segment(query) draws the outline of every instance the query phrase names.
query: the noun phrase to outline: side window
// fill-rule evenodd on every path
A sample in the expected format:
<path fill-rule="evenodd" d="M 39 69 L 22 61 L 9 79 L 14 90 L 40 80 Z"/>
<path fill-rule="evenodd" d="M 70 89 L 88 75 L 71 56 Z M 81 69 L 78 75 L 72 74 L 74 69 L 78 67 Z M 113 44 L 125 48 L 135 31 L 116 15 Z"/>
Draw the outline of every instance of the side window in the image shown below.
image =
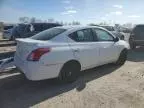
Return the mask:
<path fill-rule="evenodd" d="M 27 25 L 25 29 L 25 32 L 28 32 L 26 33 L 30 32 L 30 25 Z"/>
<path fill-rule="evenodd" d="M 35 30 L 36 31 L 40 32 L 43 31 L 43 25 L 41 24 L 33 24 L 33 26 Z"/>
<path fill-rule="evenodd" d="M 91 30 L 92 29 L 82 29 L 84 30 L 80 30 L 73 33 L 69 35 L 70 38 L 78 42 L 91 42 L 95 39 L 93 39 L 93 34 Z"/>
<path fill-rule="evenodd" d="M 46 29 L 52 28 L 51 25 L 52 24 L 44 24 L 43 26 L 43 30 L 47 30 Z"/>
<path fill-rule="evenodd" d="M 113 41 L 114 37 L 113 39 L 113 36 L 112 36 L 107 32 L 103 30 L 99 29 L 95 29 L 95 30 L 97 37 L 98 41 Z"/>

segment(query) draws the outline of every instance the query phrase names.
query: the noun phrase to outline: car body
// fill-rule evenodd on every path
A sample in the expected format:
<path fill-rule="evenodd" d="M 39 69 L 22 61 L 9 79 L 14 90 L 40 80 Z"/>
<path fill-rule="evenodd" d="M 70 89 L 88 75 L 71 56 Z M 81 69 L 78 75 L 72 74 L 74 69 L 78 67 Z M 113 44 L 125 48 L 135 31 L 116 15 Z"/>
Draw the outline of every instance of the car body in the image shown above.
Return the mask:
<path fill-rule="evenodd" d="M 114 30 L 116 29 L 112 26 L 102 25 L 104 26 L 100 26 L 106 29 L 112 33 L 116 36 L 120 38 L 122 40 L 126 39 L 124 38 L 124 34 L 118 31 L 119 30 Z"/>
<path fill-rule="evenodd" d="M 136 46 L 143 46 L 144 44 L 144 25 L 140 24 L 141 25 L 136 25 L 133 29 L 130 36 L 129 41 L 130 45 L 132 49 L 136 48 Z"/>
<path fill-rule="evenodd" d="M 30 38 L 22 39 L 17 39 L 17 47 L 15 55 L 15 63 L 16 67 L 22 71 L 26 76 L 29 80 L 40 80 L 59 77 L 64 79 L 65 75 L 68 75 L 65 73 L 64 75 L 65 70 L 69 70 L 73 72 L 81 71 L 87 69 L 109 63 L 116 63 L 118 60 L 122 52 L 126 51 L 129 47 L 128 43 L 116 37 L 110 32 L 100 27 L 88 26 L 78 26 L 70 27 L 65 26 L 61 27 L 55 27 L 44 31 Z M 71 79 L 71 77 L 69 78 L 68 76 L 67 80 Z M 123 62 L 124 63 L 126 59 L 126 56 Z M 76 76 L 72 78 L 73 79 L 77 78 L 76 77 Z M 79 73 L 75 73 L 76 75 Z"/>
<path fill-rule="evenodd" d="M 8 34 L 5 38 L 9 39 L 10 40 L 15 40 L 17 38 L 25 38 L 30 37 L 40 32 L 53 27 L 60 26 L 62 25 L 55 23 L 30 23 L 28 24 L 18 24 L 12 28 L 9 32 L 9 36 Z"/>

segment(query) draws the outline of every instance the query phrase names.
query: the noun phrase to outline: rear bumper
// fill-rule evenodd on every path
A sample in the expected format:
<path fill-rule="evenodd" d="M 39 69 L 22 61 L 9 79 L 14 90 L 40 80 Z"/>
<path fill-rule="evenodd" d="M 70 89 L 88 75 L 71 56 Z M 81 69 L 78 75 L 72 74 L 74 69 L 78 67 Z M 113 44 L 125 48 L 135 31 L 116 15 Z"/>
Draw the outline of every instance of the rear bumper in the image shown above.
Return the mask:
<path fill-rule="evenodd" d="M 17 56 L 14 57 L 14 62 L 17 68 L 23 73 L 24 73 L 27 79 L 35 81 L 38 80 L 42 80 L 47 79 L 54 78 L 58 77 L 60 70 L 63 64 L 57 64 L 45 65 L 39 62 L 34 62 L 24 61 L 22 60 Z"/>

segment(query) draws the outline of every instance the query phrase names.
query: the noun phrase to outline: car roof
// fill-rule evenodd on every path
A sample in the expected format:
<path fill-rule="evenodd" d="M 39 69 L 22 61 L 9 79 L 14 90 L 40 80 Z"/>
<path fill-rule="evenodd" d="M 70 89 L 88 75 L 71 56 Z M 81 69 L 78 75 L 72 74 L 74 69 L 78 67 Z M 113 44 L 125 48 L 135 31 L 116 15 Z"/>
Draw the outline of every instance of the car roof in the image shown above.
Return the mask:
<path fill-rule="evenodd" d="M 60 25 L 62 24 L 54 23 L 30 23 L 28 24 L 39 25 Z"/>
<path fill-rule="evenodd" d="M 63 26 L 61 24 L 55 23 L 20 23 L 16 25 L 30 25 L 28 24 L 37 25 L 52 25 L 50 24 L 55 25 L 59 25 Z"/>
<path fill-rule="evenodd" d="M 102 27 L 112 27 L 114 26 L 104 25 L 99 25 Z"/>
<path fill-rule="evenodd" d="M 79 25 L 75 26 L 63 26 L 53 27 L 55 28 L 66 29 L 65 34 L 68 35 L 79 30 L 91 28 L 98 28 L 104 30 L 108 32 L 108 30 L 102 27 L 98 26 L 82 26 Z"/>
<path fill-rule="evenodd" d="M 56 27 L 54 28 L 59 28 L 63 29 L 72 30 L 82 29 L 91 28 L 97 28 L 104 29 L 105 31 L 105 29 L 99 26 L 83 26 L 77 25 L 79 26 L 62 26 Z"/>

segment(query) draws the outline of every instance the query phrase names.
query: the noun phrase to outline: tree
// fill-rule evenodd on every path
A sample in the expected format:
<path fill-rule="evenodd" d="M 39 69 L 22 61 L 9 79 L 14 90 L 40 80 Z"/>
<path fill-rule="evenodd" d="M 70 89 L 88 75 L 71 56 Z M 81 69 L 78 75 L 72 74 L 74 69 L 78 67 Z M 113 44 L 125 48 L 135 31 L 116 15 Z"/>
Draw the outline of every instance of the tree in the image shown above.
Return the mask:
<path fill-rule="evenodd" d="M 62 21 L 59 23 L 62 25 L 64 25 L 64 22 Z"/>
<path fill-rule="evenodd" d="M 29 23 L 30 18 L 28 17 L 20 17 L 19 20 L 21 23 Z"/>
<path fill-rule="evenodd" d="M 55 19 L 52 18 L 48 19 L 49 24 L 50 23 L 53 23 L 55 21 L 53 20 Z"/>
<path fill-rule="evenodd" d="M 35 23 L 36 22 L 36 18 L 34 17 L 33 16 L 30 20 L 30 23 Z"/>
<path fill-rule="evenodd" d="M 76 21 L 75 24 L 76 25 L 80 25 L 80 22 Z"/>
<path fill-rule="evenodd" d="M 66 23 L 65 21 L 64 25 L 68 25 L 67 21 Z"/>
<path fill-rule="evenodd" d="M 94 26 L 100 26 L 97 24 L 91 23 L 87 25 Z"/>

